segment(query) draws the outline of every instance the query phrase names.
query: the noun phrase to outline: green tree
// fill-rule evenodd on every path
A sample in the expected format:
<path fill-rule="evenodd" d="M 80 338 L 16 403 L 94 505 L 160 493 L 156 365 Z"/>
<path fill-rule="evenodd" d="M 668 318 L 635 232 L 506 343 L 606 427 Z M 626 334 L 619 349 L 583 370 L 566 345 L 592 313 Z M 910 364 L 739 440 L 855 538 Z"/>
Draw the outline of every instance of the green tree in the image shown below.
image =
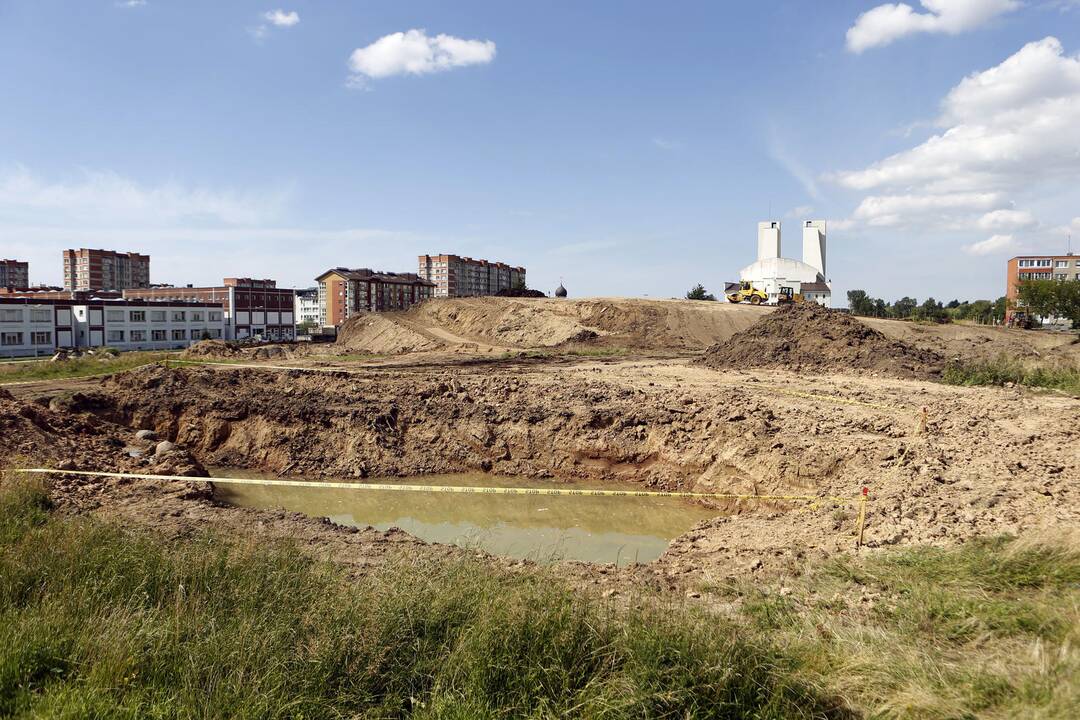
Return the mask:
<path fill-rule="evenodd" d="M 948 316 L 942 304 L 934 299 L 933 297 L 929 297 L 917 308 L 914 314 L 917 319 L 941 322 L 947 320 Z"/>
<path fill-rule="evenodd" d="M 1059 301 L 1061 294 L 1058 290 L 1059 281 L 1047 280 L 1030 280 L 1021 282 L 1018 287 L 1018 307 L 1030 315 L 1044 318 L 1057 315 Z"/>
<path fill-rule="evenodd" d="M 317 323 L 313 320 L 307 320 L 297 325 L 297 334 L 309 335 L 317 332 L 319 328 Z"/>
<path fill-rule="evenodd" d="M 917 300 L 906 296 L 892 303 L 892 317 L 899 319 L 907 319 L 911 317 L 918 305 Z"/>
<path fill-rule="evenodd" d="M 883 299 L 878 298 L 874 300 L 874 310 L 873 315 L 876 317 L 886 317 L 888 313 L 888 307 Z"/>
<path fill-rule="evenodd" d="M 997 299 L 993 304 L 992 313 L 992 317 L 994 321 L 999 323 L 1004 322 L 1005 317 L 1008 307 L 1008 301 L 1006 297 L 1002 296 Z"/>
<path fill-rule="evenodd" d="M 686 293 L 686 299 L 691 300 L 696 300 L 715 301 L 716 297 L 712 294 L 707 292 L 705 288 L 702 284 L 697 284 Z"/>
<path fill-rule="evenodd" d="M 874 314 L 875 302 L 864 290 L 849 290 L 847 293 L 849 308 L 853 314 L 863 316 L 870 316 Z"/>

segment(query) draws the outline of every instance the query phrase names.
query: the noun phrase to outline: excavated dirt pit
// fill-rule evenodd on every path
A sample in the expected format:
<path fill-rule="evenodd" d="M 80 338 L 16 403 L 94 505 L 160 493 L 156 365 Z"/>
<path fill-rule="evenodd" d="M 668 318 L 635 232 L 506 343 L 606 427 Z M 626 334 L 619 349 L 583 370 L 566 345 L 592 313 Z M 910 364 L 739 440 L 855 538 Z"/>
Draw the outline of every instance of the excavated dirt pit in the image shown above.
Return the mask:
<path fill-rule="evenodd" d="M 633 358 L 414 366 L 354 364 L 327 371 L 200 367 L 148 367 L 79 386 L 79 392 L 13 397 L 0 392 L 0 452 L 43 467 L 205 476 L 207 466 L 238 467 L 279 477 L 361 479 L 477 473 L 554 487 L 584 483 L 638 489 L 851 498 L 848 503 L 746 502 L 690 507 L 687 527 L 654 527 L 650 500 L 615 524 L 615 500 L 576 498 L 568 519 L 533 526 L 656 537 L 665 549 L 655 562 L 615 570 L 609 565 L 564 563 L 568 576 L 599 584 L 646 581 L 671 590 L 756 571 L 796 571 L 808 559 L 853 551 L 859 488 L 871 488 L 865 531 L 866 548 L 938 543 L 1080 523 L 1080 401 L 1013 388 L 954 388 L 918 379 L 829 372 L 799 374 L 780 369 L 709 369 L 684 360 Z M 297 539 L 301 546 L 361 569 L 395 551 L 448 555 L 482 550 L 477 544 L 428 544 L 401 529 L 409 517 L 419 523 L 495 527 L 502 512 L 517 529 L 552 511 L 550 505 L 511 505 L 502 497 L 486 510 L 447 509 L 448 495 L 428 497 L 429 510 L 393 508 L 394 499 L 373 500 L 375 507 L 347 508 L 356 498 L 233 497 L 229 507 L 200 483 L 60 478 L 54 486 L 57 503 L 65 511 L 97 515 L 181 537 L 206 529 Z M 155 441 L 138 439 L 137 430 L 148 430 L 177 447 L 155 454 Z M 501 550 L 492 544 L 488 549 L 517 557 L 545 557 L 543 552 Z M 346 519 L 362 529 L 326 523 L 315 516 Z M 466 535 L 448 527 L 440 543 Z"/>
<path fill-rule="evenodd" d="M 661 556 L 673 539 L 691 529 L 696 523 L 713 518 L 717 512 L 679 498 L 606 497 L 482 494 L 270 486 L 215 483 L 214 497 L 231 505 L 272 510 L 282 508 L 314 517 L 327 517 L 335 524 L 352 527 L 372 527 L 383 531 L 397 528 L 425 541 L 479 549 L 492 555 L 543 562 L 566 560 L 621 565 L 652 562 Z M 466 474 L 371 479 L 380 484 L 550 489 L 550 481 L 472 473 Z M 212 477 L 275 478 L 272 474 L 229 468 L 212 468 Z M 625 489 L 625 485 L 590 482 L 560 483 L 560 489 Z"/>

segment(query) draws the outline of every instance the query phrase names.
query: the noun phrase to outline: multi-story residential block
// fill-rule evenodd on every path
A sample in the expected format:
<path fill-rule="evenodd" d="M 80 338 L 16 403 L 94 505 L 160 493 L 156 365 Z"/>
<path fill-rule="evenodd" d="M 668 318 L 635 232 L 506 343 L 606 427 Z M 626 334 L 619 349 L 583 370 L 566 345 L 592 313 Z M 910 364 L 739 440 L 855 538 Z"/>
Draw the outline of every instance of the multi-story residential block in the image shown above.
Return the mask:
<path fill-rule="evenodd" d="M 295 291 L 295 307 L 294 314 L 297 326 L 308 325 L 313 325 L 316 327 L 321 327 L 320 309 L 319 300 L 319 287 L 314 287 Z"/>
<path fill-rule="evenodd" d="M 1071 254 L 1061 255 L 1041 255 L 1019 256 L 1010 259 L 1007 264 L 1006 295 L 1007 300 L 1006 322 L 1011 322 L 1014 311 L 1019 309 L 1019 283 L 1026 280 L 1080 280 L 1080 258 Z"/>
<path fill-rule="evenodd" d="M 324 327 L 336 326 L 359 312 L 369 312 L 405 310 L 434 296 L 435 284 L 413 273 L 377 272 L 367 268 L 351 269 L 340 267 L 329 270 L 317 277 L 320 312 L 320 324 Z"/>
<path fill-rule="evenodd" d="M 159 302 L 128 300 L 79 300 L 41 299 L 29 297 L 0 297 L 0 356 L 7 357 L 51 354 L 61 348 L 77 348 L 113 347 L 120 350 L 144 350 L 182 348 L 202 339 L 223 338 L 225 329 L 224 312 L 219 304 L 195 302 Z"/>
<path fill-rule="evenodd" d="M 512 266 L 499 262 L 492 262 L 453 255 L 444 254 L 435 256 L 423 255 L 418 258 L 419 276 L 435 284 L 435 297 L 458 297 L 488 295 L 493 295 L 504 289 L 525 287 L 526 271 L 524 267 Z"/>
<path fill-rule="evenodd" d="M 23 261 L 4 259 L 0 261 L 0 288 L 24 289 L 29 287 L 29 282 L 28 263 Z"/>
<path fill-rule="evenodd" d="M 77 250 L 63 250 L 64 266 L 64 288 L 70 290 L 122 290 L 132 288 L 145 288 L 150 286 L 150 257 L 138 253 L 85 248 Z"/>
<path fill-rule="evenodd" d="M 275 280 L 242 278 L 224 278 L 222 286 L 202 287 L 157 287 L 124 291 L 124 298 L 151 300 L 181 300 L 214 303 L 223 308 L 225 315 L 225 339 L 243 339 L 251 337 L 259 337 L 269 340 L 287 341 L 295 339 L 295 291 L 291 289 L 277 288 Z"/>

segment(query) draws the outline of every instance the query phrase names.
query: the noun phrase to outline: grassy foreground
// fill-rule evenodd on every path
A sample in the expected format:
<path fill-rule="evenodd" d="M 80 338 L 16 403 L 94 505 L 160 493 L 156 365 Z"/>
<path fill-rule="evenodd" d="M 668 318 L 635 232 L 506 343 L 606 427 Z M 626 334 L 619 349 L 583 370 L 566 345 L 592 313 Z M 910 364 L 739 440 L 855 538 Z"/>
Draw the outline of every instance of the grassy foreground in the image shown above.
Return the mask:
<path fill-rule="evenodd" d="M 952 549 L 922 548 L 833 560 L 776 584 L 748 580 L 706 589 L 730 600 L 733 617 L 709 614 L 678 601 L 641 597 L 624 609 L 568 589 L 544 572 L 509 574 L 475 562 L 441 563 L 405 559 L 354 581 L 335 565 L 308 560 L 288 544 L 269 546 L 207 535 L 172 543 L 93 520 L 54 515 L 41 486 L 8 483 L 0 489 L 0 716 L 66 717 L 633 718 L 1073 718 L 1080 703 L 1080 541 L 1065 536 L 1044 543 L 996 538 Z"/>
<path fill-rule="evenodd" d="M 88 355 L 59 362 L 39 361 L 20 363 L 0 364 L 0 386 L 5 383 L 101 376 L 129 370 L 144 365 L 172 357 L 173 353 L 132 351 L 118 354 L 114 356 L 104 355 Z"/>
<path fill-rule="evenodd" d="M 744 637 L 733 625 L 674 606 L 621 611 L 570 591 L 540 575 L 509 576 L 471 562 L 437 566 L 405 562 L 351 583 L 337 567 L 304 559 L 291 546 L 258 547 L 207 536 L 173 545 L 94 521 L 53 516 L 41 489 L 20 484 L 0 491 L 0 716 L 69 717 L 512 718 L 521 717 L 828 718 L 831 704 L 810 686 L 794 682 L 784 659 L 764 645 Z"/>
<path fill-rule="evenodd" d="M 1017 358 L 1003 355 L 991 360 L 951 364 L 944 370 L 943 379 L 948 384 L 971 386 L 1002 385 L 1010 382 L 1019 385 L 1059 390 L 1075 395 L 1080 396 L 1080 366 L 1065 361 L 1036 363 L 1026 362 Z"/>

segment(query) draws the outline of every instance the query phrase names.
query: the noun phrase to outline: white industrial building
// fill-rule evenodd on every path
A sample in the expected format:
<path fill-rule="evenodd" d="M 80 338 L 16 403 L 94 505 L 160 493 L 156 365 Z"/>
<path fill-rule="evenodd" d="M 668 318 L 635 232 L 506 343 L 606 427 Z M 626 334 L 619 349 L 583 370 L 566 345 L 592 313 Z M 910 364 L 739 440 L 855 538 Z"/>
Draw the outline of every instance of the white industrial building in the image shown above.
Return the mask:
<path fill-rule="evenodd" d="M 740 280 L 747 281 L 768 294 L 770 303 L 776 304 L 781 287 L 790 287 L 806 299 L 828 307 L 831 303 L 831 283 L 826 279 L 826 221 L 807 220 L 802 223 L 803 257 L 801 261 L 781 256 L 781 223 L 777 221 L 759 222 L 758 229 L 757 260 L 740 271 Z"/>

